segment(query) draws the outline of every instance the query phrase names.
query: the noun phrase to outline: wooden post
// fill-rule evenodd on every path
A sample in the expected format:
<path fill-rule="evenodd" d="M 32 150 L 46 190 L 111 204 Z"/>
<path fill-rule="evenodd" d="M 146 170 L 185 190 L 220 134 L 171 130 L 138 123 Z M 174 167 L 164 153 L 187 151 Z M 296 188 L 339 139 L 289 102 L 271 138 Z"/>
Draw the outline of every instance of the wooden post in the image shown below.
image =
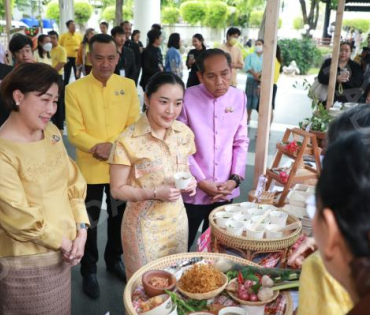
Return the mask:
<path fill-rule="evenodd" d="M 339 57 L 340 44 L 341 36 L 342 23 L 345 4 L 345 0 L 339 0 L 338 3 L 335 26 L 335 31 L 333 41 L 333 48 L 332 59 L 330 69 L 330 73 L 328 89 L 328 94 L 326 106 L 326 110 L 332 107 L 334 102 L 335 84 L 336 85 L 337 72 Z"/>
<path fill-rule="evenodd" d="M 10 32 L 12 28 L 12 18 L 11 1 L 9 0 L 5 0 L 5 10 L 6 22 L 6 26 L 7 40 L 9 46 L 10 38 Z"/>
<path fill-rule="evenodd" d="M 277 36 L 280 0 L 272 1 L 274 0 L 268 0 L 266 6 L 266 21 L 264 37 L 264 42 L 263 63 L 259 110 L 258 126 L 255 159 L 254 188 L 256 186 L 260 175 L 265 174 L 268 154 L 268 148 L 270 125 L 272 105 L 271 107 L 272 98 L 273 84 L 275 70 L 275 62 L 276 54 Z"/>

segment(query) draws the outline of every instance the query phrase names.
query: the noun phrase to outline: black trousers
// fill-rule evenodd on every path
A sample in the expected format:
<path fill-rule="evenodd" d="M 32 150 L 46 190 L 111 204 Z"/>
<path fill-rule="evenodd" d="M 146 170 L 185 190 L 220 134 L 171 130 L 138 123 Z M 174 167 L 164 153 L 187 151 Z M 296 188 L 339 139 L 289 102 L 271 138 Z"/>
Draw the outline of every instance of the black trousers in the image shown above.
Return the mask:
<path fill-rule="evenodd" d="M 69 82 L 71 73 L 73 67 L 74 74 L 76 77 L 76 63 L 75 65 L 76 58 L 72 57 L 67 57 L 67 62 L 64 67 L 64 85 L 66 86 Z"/>
<path fill-rule="evenodd" d="M 211 204 L 203 205 L 198 205 L 185 203 L 185 206 L 187 214 L 189 226 L 188 249 L 189 251 L 193 243 L 197 234 L 199 227 L 204 219 L 202 233 L 206 231 L 209 226 L 209 222 L 208 218 L 211 211 L 218 207 L 231 203 L 232 202 L 219 202 Z"/>
<path fill-rule="evenodd" d="M 64 129 L 65 113 L 65 100 L 64 95 L 65 91 L 64 86 L 63 77 L 61 74 L 60 78 L 61 84 L 61 90 L 59 94 L 58 102 L 57 106 L 57 110 L 56 112 L 52 118 L 52 122 L 57 126 L 59 130 L 63 130 Z"/>
<path fill-rule="evenodd" d="M 107 230 L 107 241 L 105 249 L 104 258 L 107 265 L 113 265 L 115 262 L 120 261 L 123 253 L 121 241 L 121 224 L 126 204 L 125 202 L 114 200 L 110 194 L 110 184 L 97 184 L 95 185 L 87 185 L 87 196 L 85 201 L 90 221 L 91 226 L 88 230 L 85 248 L 85 253 L 81 261 L 81 274 L 84 276 L 93 273 L 97 273 L 97 264 L 99 257 L 97 245 L 97 232 L 102 203 L 103 193 L 105 191 L 107 198 L 108 225 Z"/>

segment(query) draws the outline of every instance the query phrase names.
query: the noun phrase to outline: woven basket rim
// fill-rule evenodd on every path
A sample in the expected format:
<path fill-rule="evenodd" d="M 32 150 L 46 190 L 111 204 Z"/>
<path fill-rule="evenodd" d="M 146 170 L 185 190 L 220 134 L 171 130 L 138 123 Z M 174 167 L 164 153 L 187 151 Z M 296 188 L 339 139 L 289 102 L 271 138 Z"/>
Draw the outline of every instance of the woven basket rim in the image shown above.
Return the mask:
<path fill-rule="evenodd" d="M 183 259 L 190 259 L 196 257 L 202 257 L 206 259 L 226 258 L 237 263 L 259 267 L 261 267 L 254 263 L 239 257 L 234 256 L 225 254 L 215 253 L 208 253 L 193 252 L 189 253 L 185 253 L 172 255 L 161 258 L 155 261 L 149 263 L 138 270 L 129 280 L 126 285 L 123 295 L 123 299 L 124 305 L 128 315 L 138 315 L 138 314 L 133 307 L 131 297 L 134 288 L 141 283 L 142 276 L 146 271 L 161 268 L 165 268 L 169 266 L 174 263 Z"/>
<path fill-rule="evenodd" d="M 282 238 L 270 239 L 265 238 L 261 239 L 250 238 L 242 236 L 238 236 L 230 233 L 220 227 L 216 224 L 214 216 L 216 212 L 221 211 L 225 206 L 221 206 L 216 208 L 210 213 L 209 218 L 209 223 L 211 227 L 211 232 L 218 240 L 217 236 L 221 236 L 222 238 L 221 242 L 227 245 L 233 246 L 237 245 L 236 247 L 244 249 L 263 250 L 271 250 L 271 251 L 284 249 L 294 244 L 297 239 L 301 233 L 302 229 L 302 225 L 298 228 L 291 234 Z M 288 214 L 288 220 L 295 222 L 300 221 L 297 217 L 280 208 L 278 210 Z M 236 203 L 232 205 L 238 206 L 241 203 Z"/>

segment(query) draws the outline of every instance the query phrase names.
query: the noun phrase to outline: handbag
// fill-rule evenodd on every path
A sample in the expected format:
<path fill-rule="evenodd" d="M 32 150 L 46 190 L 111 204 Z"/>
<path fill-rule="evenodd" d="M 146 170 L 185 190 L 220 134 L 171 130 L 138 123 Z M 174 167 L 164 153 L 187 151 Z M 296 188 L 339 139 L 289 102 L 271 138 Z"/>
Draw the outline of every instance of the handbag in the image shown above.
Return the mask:
<path fill-rule="evenodd" d="M 318 80 L 318 78 L 317 76 L 314 80 L 314 82 L 311 86 L 308 96 L 312 99 L 315 99 L 321 101 L 325 101 L 327 100 L 328 92 L 328 86 L 326 85 L 321 84 Z"/>

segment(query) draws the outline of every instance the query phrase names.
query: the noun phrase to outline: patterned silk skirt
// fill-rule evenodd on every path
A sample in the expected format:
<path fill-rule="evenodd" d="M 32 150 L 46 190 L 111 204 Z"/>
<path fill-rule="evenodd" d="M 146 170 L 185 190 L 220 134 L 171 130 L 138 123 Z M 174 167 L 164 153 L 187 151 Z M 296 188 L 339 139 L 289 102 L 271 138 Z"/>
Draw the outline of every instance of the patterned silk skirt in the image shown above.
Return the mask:
<path fill-rule="evenodd" d="M 180 253 L 187 252 L 188 234 L 188 220 L 182 198 L 173 203 L 150 200 L 139 202 L 128 202 L 124 215 L 122 223 L 122 230 L 121 232 L 124 256 L 124 262 L 126 269 L 127 278 L 129 278 L 140 268 L 150 262 L 169 255 Z"/>
<path fill-rule="evenodd" d="M 64 261 L 60 253 L 50 252 L 50 253 L 13 257 L 0 258 L 0 315 L 71 315 L 71 268 L 69 264 Z"/>

